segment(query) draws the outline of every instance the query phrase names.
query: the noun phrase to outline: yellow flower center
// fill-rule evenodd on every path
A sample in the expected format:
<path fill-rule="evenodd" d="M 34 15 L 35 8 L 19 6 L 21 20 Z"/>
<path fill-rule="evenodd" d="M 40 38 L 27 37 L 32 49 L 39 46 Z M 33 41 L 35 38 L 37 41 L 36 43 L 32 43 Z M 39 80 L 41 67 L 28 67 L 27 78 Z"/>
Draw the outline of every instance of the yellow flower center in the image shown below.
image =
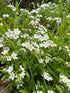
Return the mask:
<path fill-rule="evenodd" d="M 64 81 L 66 81 L 65 79 Z"/>
<path fill-rule="evenodd" d="M 13 37 L 18 37 L 16 35 Z"/>
<path fill-rule="evenodd" d="M 30 44 L 25 44 L 28 46 Z"/>
<path fill-rule="evenodd" d="M 9 34 L 10 35 L 11 35 L 10 31 Z"/>
<path fill-rule="evenodd" d="M 8 52 L 5 52 L 5 56 L 7 53 Z"/>
<path fill-rule="evenodd" d="M 30 49 L 32 49 L 32 46 L 30 46 Z"/>
<path fill-rule="evenodd" d="M 45 46 L 47 46 L 46 43 Z"/>
<path fill-rule="evenodd" d="M 14 74 L 10 75 L 13 77 L 14 77 Z"/>
<path fill-rule="evenodd" d="M 15 57 L 15 55 L 12 56 Z"/>
<path fill-rule="evenodd" d="M 18 33 L 18 31 L 15 32 Z"/>
<path fill-rule="evenodd" d="M 10 57 L 7 58 L 10 59 Z"/>

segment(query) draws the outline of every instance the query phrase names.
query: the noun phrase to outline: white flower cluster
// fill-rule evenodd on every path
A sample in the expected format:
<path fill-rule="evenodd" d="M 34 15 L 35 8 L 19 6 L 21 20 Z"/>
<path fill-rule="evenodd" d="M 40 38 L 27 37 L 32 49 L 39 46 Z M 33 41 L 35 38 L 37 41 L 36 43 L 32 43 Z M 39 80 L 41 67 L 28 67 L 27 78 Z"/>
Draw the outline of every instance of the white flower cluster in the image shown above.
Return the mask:
<path fill-rule="evenodd" d="M 70 18 L 70 15 L 65 16 L 68 18 Z"/>
<path fill-rule="evenodd" d="M 50 77 L 49 73 L 45 72 L 44 73 L 44 78 L 48 81 L 52 81 L 53 80 L 52 77 Z"/>
<path fill-rule="evenodd" d="M 21 66 L 23 65 L 20 65 L 20 69 L 23 71 L 20 73 L 20 77 L 23 78 L 24 78 L 25 74 L 25 71 L 23 67 Z"/>
<path fill-rule="evenodd" d="M 1 16 L 5 17 L 9 17 L 9 14 L 4 14 Z"/>
<path fill-rule="evenodd" d="M 66 84 L 70 90 L 70 79 L 69 79 L 65 76 L 64 75 L 60 75 L 60 81 Z"/>
<path fill-rule="evenodd" d="M 56 23 L 61 23 L 62 21 L 63 20 L 59 17 L 53 17 L 55 18 L 50 17 L 46 17 L 45 15 L 46 20 L 52 21 L 56 21 Z"/>
<path fill-rule="evenodd" d="M 7 36 L 8 37 L 11 39 L 15 39 L 19 38 L 19 34 L 22 32 L 17 28 L 14 28 L 14 31 L 11 31 L 9 28 L 8 32 L 5 32 L 5 33 Z"/>
<path fill-rule="evenodd" d="M 17 54 L 13 52 L 11 55 L 12 56 L 6 56 L 7 60 L 7 61 L 11 61 L 12 57 L 15 61 L 15 59 L 18 59 Z M 1 52 L 1 54 L 6 55 L 7 55 L 9 50 L 3 50 L 5 51 Z"/>
<path fill-rule="evenodd" d="M 70 66 L 70 63 L 69 62 L 65 62 L 66 65 L 69 66 Z"/>
<path fill-rule="evenodd" d="M 10 7 L 13 11 L 16 11 L 16 7 L 12 6 L 14 5 L 9 5 L 6 7 Z"/>
<path fill-rule="evenodd" d="M 9 79 L 10 79 L 14 80 L 15 76 L 15 73 L 13 71 L 13 64 L 12 66 L 8 66 L 10 67 L 6 70 L 5 71 L 9 73 L 10 77 L 9 75 Z"/>
<path fill-rule="evenodd" d="M 54 91 L 50 90 L 48 90 L 48 93 L 56 93 Z"/>
<path fill-rule="evenodd" d="M 37 93 L 44 93 L 41 91 L 37 91 Z"/>
<path fill-rule="evenodd" d="M 45 60 L 42 58 L 39 59 L 39 63 L 44 63 L 44 60 L 46 64 L 49 63 L 50 59 L 51 61 L 51 58 L 47 56 L 46 55 Z"/>
<path fill-rule="evenodd" d="M 34 48 L 34 46 L 28 42 L 23 43 L 21 44 L 22 46 L 28 48 L 31 52 Z"/>
<path fill-rule="evenodd" d="M 68 56 L 70 56 L 70 50 L 68 46 L 64 46 L 64 47 L 68 53 Z"/>
<path fill-rule="evenodd" d="M 15 74 L 13 71 L 13 65 L 12 65 L 7 68 L 9 69 L 4 69 L 2 70 L 9 73 L 9 79 L 14 80 L 14 79 L 19 77 L 16 75 Z M 22 66 L 21 64 L 20 67 L 20 68 L 22 72 L 18 75 L 22 78 L 24 78 L 25 74 L 25 71 L 23 67 Z"/>

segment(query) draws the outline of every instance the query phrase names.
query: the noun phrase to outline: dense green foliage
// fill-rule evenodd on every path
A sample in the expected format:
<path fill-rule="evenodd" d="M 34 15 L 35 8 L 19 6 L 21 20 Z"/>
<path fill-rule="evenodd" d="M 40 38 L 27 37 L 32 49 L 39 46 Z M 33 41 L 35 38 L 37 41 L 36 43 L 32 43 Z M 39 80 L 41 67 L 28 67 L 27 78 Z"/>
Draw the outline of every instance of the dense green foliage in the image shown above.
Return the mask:
<path fill-rule="evenodd" d="M 12 93 L 69 93 L 70 91 L 70 2 L 69 0 L 64 3 L 64 1 L 63 0 L 59 0 L 58 4 L 49 2 L 48 3 L 44 3 L 40 5 L 37 5 L 37 8 L 33 9 L 28 9 L 30 10 L 19 8 L 18 2 L 16 2 L 15 6 L 11 5 L 9 5 L 5 8 L 8 8 L 7 12 L 2 11 L 1 13 L 0 24 L 0 64 L 1 62 L 0 71 L 0 76 L 2 81 L 3 79 L 7 78 L 9 82 L 8 88 L 9 86 L 9 91 Z M 37 4 L 33 4 L 34 7 Z M 11 10 L 11 12 L 8 11 Z"/>

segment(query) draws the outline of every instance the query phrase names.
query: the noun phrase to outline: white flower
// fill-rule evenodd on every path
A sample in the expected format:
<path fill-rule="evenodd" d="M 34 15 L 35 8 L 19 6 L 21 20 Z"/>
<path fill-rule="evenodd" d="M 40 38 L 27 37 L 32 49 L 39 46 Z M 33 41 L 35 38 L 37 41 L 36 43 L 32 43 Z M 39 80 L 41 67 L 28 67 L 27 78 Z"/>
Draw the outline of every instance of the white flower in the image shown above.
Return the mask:
<path fill-rule="evenodd" d="M 20 75 L 23 79 L 25 75 L 24 71 L 20 73 Z"/>
<path fill-rule="evenodd" d="M 68 53 L 68 56 L 70 56 L 70 53 Z"/>
<path fill-rule="evenodd" d="M 13 6 L 14 8 L 14 6 L 10 4 L 11 5 L 6 6 L 12 8 Z"/>
<path fill-rule="evenodd" d="M 16 11 L 16 7 L 12 6 L 14 5 L 9 5 L 6 7 L 10 7 L 13 11 Z"/>
<path fill-rule="evenodd" d="M 0 39 L 0 43 L 2 43 L 4 39 L 2 36 Z"/>
<path fill-rule="evenodd" d="M 49 75 L 49 73 L 44 72 L 44 78 L 49 81 L 53 80 Z"/>
<path fill-rule="evenodd" d="M 39 63 L 43 63 L 44 60 L 41 58 L 40 60 L 39 58 Z"/>
<path fill-rule="evenodd" d="M 11 56 L 13 59 L 17 59 L 19 58 L 15 56 L 17 56 L 17 54 L 13 52 L 11 55 Z"/>
<path fill-rule="evenodd" d="M 62 50 L 62 47 L 59 47 L 59 50 Z"/>
<path fill-rule="evenodd" d="M 8 14 L 4 14 L 1 16 L 5 17 L 9 17 L 9 15 Z"/>
<path fill-rule="evenodd" d="M 43 47 L 43 43 L 42 43 L 38 46 Z"/>
<path fill-rule="evenodd" d="M 5 51 L 1 52 L 1 54 L 6 55 L 8 52 L 8 50 L 3 50 Z"/>
<path fill-rule="evenodd" d="M 38 11 L 37 10 L 33 10 L 29 13 L 38 13 Z"/>
<path fill-rule="evenodd" d="M 12 57 L 10 56 L 6 56 L 7 60 L 7 61 L 11 61 Z"/>
<path fill-rule="evenodd" d="M 25 72 L 24 67 L 23 69 L 22 65 L 20 65 L 20 69 L 24 72 Z"/>
<path fill-rule="evenodd" d="M 10 66 L 9 67 L 6 71 L 9 73 L 11 73 L 13 70 L 13 66 L 14 65 Z"/>
<path fill-rule="evenodd" d="M 43 38 L 44 40 L 48 40 L 49 39 L 48 34 L 45 34 Z"/>
<path fill-rule="evenodd" d="M 29 36 L 28 34 L 25 34 L 21 35 L 21 37 L 25 38 Z"/>
<path fill-rule="evenodd" d="M 28 43 L 30 42 L 25 42 L 25 47 L 28 48 L 30 44 Z"/>
<path fill-rule="evenodd" d="M 15 28 L 14 30 L 14 34 L 18 35 L 22 32 L 17 28 Z"/>
<path fill-rule="evenodd" d="M 8 36 L 6 37 L 10 37 L 10 39 L 13 35 L 13 31 L 9 30 L 7 30 L 9 31 L 4 33 Z"/>
<path fill-rule="evenodd" d="M 37 93 L 44 93 L 41 91 L 37 91 Z"/>
<path fill-rule="evenodd" d="M 10 77 L 8 78 L 14 80 L 15 76 L 16 75 L 12 72 L 11 74 L 10 72 Z"/>
<path fill-rule="evenodd" d="M 67 33 L 67 35 L 70 35 L 70 33 Z"/>
<path fill-rule="evenodd" d="M 14 39 L 18 39 L 20 37 L 18 35 L 14 34 L 13 37 Z"/>
<path fill-rule="evenodd" d="M 67 15 L 67 18 L 70 18 L 70 15 Z"/>
<path fill-rule="evenodd" d="M 16 11 L 16 7 L 13 7 L 12 10 L 15 11 Z"/>
<path fill-rule="evenodd" d="M 61 82 L 66 83 L 67 81 L 68 80 L 66 76 L 62 75 L 60 75 L 60 81 L 63 81 Z"/>
<path fill-rule="evenodd" d="M 51 44 L 51 47 L 57 47 L 57 45 L 55 44 Z"/>
<path fill-rule="evenodd" d="M 34 48 L 31 44 L 30 44 L 28 48 L 31 52 Z"/>
<path fill-rule="evenodd" d="M 0 48 L 4 46 L 3 44 L 0 44 Z"/>
<path fill-rule="evenodd" d="M 52 17 L 47 17 L 49 18 L 45 18 L 50 21 L 53 20 Z"/>
<path fill-rule="evenodd" d="M 0 23 L 0 26 L 3 26 L 3 23 Z"/>
<path fill-rule="evenodd" d="M 45 60 L 46 64 L 50 62 L 48 61 L 51 59 L 47 58 Z"/>
<path fill-rule="evenodd" d="M 56 93 L 54 91 L 50 90 L 48 90 L 48 93 Z"/>
<path fill-rule="evenodd" d="M 68 79 L 66 84 L 70 90 L 70 79 Z"/>
<path fill-rule="evenodd" d="M 49 43 L 45 42 L 43 42 L 43 47 L 45 48 L 49 47 Z"/>
<path fill-rule="evenodd" d="M 40 53 L 40 49 L 39 48 L 35 48 L 35 52 Z"/>
<path fill-rule="evenodd" d="M 63 77 L 62 80 L 63 83 L 66 83 L 67 81 L 67 77 Z"/>

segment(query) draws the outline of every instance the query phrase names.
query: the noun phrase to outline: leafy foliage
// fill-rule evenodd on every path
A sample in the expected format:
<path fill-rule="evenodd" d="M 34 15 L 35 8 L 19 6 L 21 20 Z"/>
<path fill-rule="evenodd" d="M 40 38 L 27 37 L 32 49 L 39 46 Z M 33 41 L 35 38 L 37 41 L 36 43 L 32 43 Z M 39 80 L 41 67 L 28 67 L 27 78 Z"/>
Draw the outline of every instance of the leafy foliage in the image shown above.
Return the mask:
<path fill-rule="evenodd" d="M 70 91 L 70 70 L 69 72 L 70 66 L 70 23 L 69 18 L 70 20 L 69 7 L 70 1 L 68 1 L 64 3 L 64 1 L 62 1 L 57 4 L 49 2 L 50 3 L 44 3 L 38 6 L 37 9 L 32 9 L 32 11 L 30 11 L 26 9 L 21 9 L 19 8 L 19 4 L 17 1 L 15 6 L 11 5 L 8 5 L 7 8 L 11 10 L 13 15 L 10 15 L 10 13 L 3 14 L 0 20 L 0 64 L 1 62 L 0 70 L 1 74 L 0 75 L 2 79 L 2 80 L 6 78 L 9 80 L 10 84 L 9 90 L 14 93 L 58 93 L 69 93 Z M 8 9 L 7 12 L 9 12 Z M 15 91 L 14 89 L 15 87 Z"/>

